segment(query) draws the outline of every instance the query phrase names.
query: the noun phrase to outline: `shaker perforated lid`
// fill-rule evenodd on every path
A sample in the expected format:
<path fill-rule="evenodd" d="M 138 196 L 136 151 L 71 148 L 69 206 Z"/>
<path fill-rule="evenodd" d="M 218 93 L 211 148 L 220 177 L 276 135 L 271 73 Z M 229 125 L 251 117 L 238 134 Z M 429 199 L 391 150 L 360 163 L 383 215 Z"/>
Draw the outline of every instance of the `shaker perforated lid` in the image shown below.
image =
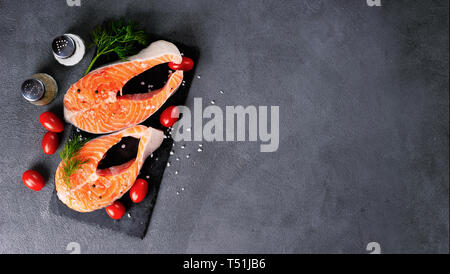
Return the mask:
<path fill-rule="evenodd" d="M 45 87 L 42 81 L 41 81 L 37 79 L 29 79 L 25 81 L 24 81 L 21 88 L 23 97 L 27 100 L 33 102 L 33 101 L 37 101 L 42 98 L 45 92 Z"/>
<path fill-rule="evenodd" d="M 61 35 L 63 36 L 56 37 L 53 41 L 52 45 L 52 49 L 55 55 L 59 57 L 64 59 L 69 57 L 73 55 L 76 49 L 76 45 L 73 39 L 67 35 Z"/>

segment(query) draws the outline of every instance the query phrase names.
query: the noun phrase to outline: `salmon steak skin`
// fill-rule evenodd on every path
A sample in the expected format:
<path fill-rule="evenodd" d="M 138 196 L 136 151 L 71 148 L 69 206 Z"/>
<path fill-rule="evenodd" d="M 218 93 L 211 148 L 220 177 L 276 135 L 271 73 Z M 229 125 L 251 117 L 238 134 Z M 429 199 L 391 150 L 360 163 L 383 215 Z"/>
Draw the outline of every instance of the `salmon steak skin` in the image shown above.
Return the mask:
<path fill-rule="evenodd" d="M 141 125 L 137 125 L 118 132 L 96 138 L 89 141 L 78 151 L 77 158 L 86 161 L 68 179 L 64 173 L 64 162 L 60 163 L 56 171 L 55 178 L 55 184 L 58 198 L 71 209 L 80 212 L 90 212 L 108 206 L 121 197 L 132 187 L 146 158 L 158 148 L 162 143 L 165 137 L 164 133 L 160 130 Z M 121 141 L 125 137 L 133 137 L 139 139 L 138 150 L 135 158 L 123 164 L 103 169 L 98 169 L 99 162 L 103 159 L 110 148 Z"/>
<path fill-rule="evenodd" d="M 64 97 L 64 116 L 66 121 L 87 132 L 97 134 L 111 133 L 143 122 L 158 110 L 179 87 L 183 79 L 183 70 L 177 70 L 170 73 L 167 81 L 162 88 L 144 93 L 123 95 L 122 90 L 126 83 L 136 76 L 148 70 L 157 65 L 170 62 L 179 63 L 183 60 L 177 47 L 170 42 L 159 40 L 151 44 L 136 55 L 129 57 L 127 61 L 114 63 L 95 69 L 70 87 Z"/>

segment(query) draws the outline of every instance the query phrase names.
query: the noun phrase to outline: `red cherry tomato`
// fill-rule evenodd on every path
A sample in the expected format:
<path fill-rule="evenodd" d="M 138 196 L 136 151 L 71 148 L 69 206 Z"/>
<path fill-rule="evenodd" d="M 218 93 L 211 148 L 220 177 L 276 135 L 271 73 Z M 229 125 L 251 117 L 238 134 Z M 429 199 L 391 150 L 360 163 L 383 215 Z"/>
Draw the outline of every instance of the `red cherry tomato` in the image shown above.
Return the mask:
<path fill-rule="evenodd" d="M 23 173 L 22 178 L 23 183 L 29 188 L 36 191 L 40 191 L 43 187 L 45 185 L 45 181 L 43 177 L 39 172 L 32 170 L 28 170 Z"/>
<path fill-rule="evenodd" d="M 45 154 L 46 154 L 50 155 L 55 153 L 59 145 L 59 139 L 57 134 L 53 132 L 47 132 L 44 136 L 42 142 L 42 148 Z"/>
<path fill-rule="evenodd" d="M 143 179 L 137 179 L 130 190 L 130 196 L 131 200 L 135 203 L 139 203 L 140 202 L 146 197 L 148 190 L 148 182 Z"/>
<path fill-rule="evenodd" d="M 160 117 L 160 121 L 162 125 L 166 127 L 170 127 L 174 125 L 177 121 L 179 117 L 179 109 L 175 106 L 169 106 L 163 111 Z"/>
<path fill-rule="evenodd" d="M 113 219 L 118 220 L 122 218 L 124 216 L 125 212 L 125 208 L 123 204 L 119 201 L 115 201 L 110 206 L 106 207 L 106 211 L 109 216 Z"/>
<path fill-rule="evenodd" d="M 192 59 L 187 57 L 183 57 L 181 62 L 182 63 L 178 64 L 171 62 L 167 65 L 173 70 L 177 70 L 190 71 L 194 67 L 194 63 Z"/>
<path fill-rule="evenodd" d="M 64 124 L 61 120 L 61 119 L 57 117 L 54 113 L 48 111 L 43 113 L 42 113 L 39 118 L 40 121 L 44 128 L 46 128 L 48 131 L 60 133 L 64 130 Z"/>

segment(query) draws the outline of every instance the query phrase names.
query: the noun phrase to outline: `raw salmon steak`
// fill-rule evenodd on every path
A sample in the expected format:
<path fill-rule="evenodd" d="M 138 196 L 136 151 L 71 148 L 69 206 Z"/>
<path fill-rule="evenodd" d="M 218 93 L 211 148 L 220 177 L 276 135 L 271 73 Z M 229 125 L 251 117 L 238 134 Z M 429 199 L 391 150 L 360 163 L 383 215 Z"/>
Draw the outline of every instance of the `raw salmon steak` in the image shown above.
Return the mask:
<path fill-rule="evenodd" d="M 70 87 L 64 97 L 64 114 L 66 121 L 87 132 L 98 134 L 114 132 L 140 123 L 156 112 L 179 87 L 183 79 L 183 71 L 179 70 L 169 74 L 166 84 L 160 89 L 146 93 L 122 95 L 122 89 L 130 79 L 157 65 L 170 62 L 181 63 L 182 57 L 177 47 L 172 43 L 160 40 L 152 43 L 138 54 L 128 58 L 127 62 L 119 62 L 101 67 L 91 72 Z"/>
<path fill-rule="evenodd" d="M 141 125 L 137 125 L 112 134 L 101 136 L 86 143 L 79 151 L 76 157 L 87 162 L 85 163 L 69 177 L 69 181 L 64 175 L 63 167 L 64 163 L 62 161 L 56 170 L 55 179 L 56 190 L 58 198 L 71 209 L 81 212 L 88 212 L 108 206 L 127 192 L 133 185 L 146 158 L 162 144 L 164 137 L 164 133 L 159 130 Z M 98 165 L 110 148 L 121 141 L 125 137 L 133 137 L 139 139 L 138 150 L 135 158 L 123 164 L 103 169 L 98 169 Z"/>

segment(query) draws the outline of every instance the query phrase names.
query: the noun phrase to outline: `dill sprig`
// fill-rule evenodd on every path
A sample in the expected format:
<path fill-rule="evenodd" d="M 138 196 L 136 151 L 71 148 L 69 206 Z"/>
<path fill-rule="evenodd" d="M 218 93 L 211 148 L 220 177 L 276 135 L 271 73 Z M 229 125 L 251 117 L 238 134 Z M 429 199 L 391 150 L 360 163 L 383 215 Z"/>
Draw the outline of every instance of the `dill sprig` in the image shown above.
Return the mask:
<path fill-rule="evenodd" d="M 68 187 L 70 188 L 70 177 L 79 169 L 80 169 L 82 165 L 88 162 L 88 160 L 80 159 L 78 156 L 79 150 L 90 140 L 86 138 L 82 139 L 81 136 L 76 136 L 76 134 L 73 138 L 68 140 L 63 149 L 59 154 L 62 160 L 63 177 Z"/>
<path fill-rule="evenodd" d="M 91 37 L 97 49 L 94 57 L 85 73 L 86 74 L 90 72 L 94 64 L 100 56 L 112 53 L 116 53 L 120 60 L 127 60 L 127 57 L 131 55 L 136 54 L 141 46 L 145 46 L 148 42 L 148 35 L 142 30 L 138 30 L 138 25 L 130 21 L 126 22 L 122 19 L 116 21 L 112 21 L 96 27 L 94 29 L 91 33 Z"/>

